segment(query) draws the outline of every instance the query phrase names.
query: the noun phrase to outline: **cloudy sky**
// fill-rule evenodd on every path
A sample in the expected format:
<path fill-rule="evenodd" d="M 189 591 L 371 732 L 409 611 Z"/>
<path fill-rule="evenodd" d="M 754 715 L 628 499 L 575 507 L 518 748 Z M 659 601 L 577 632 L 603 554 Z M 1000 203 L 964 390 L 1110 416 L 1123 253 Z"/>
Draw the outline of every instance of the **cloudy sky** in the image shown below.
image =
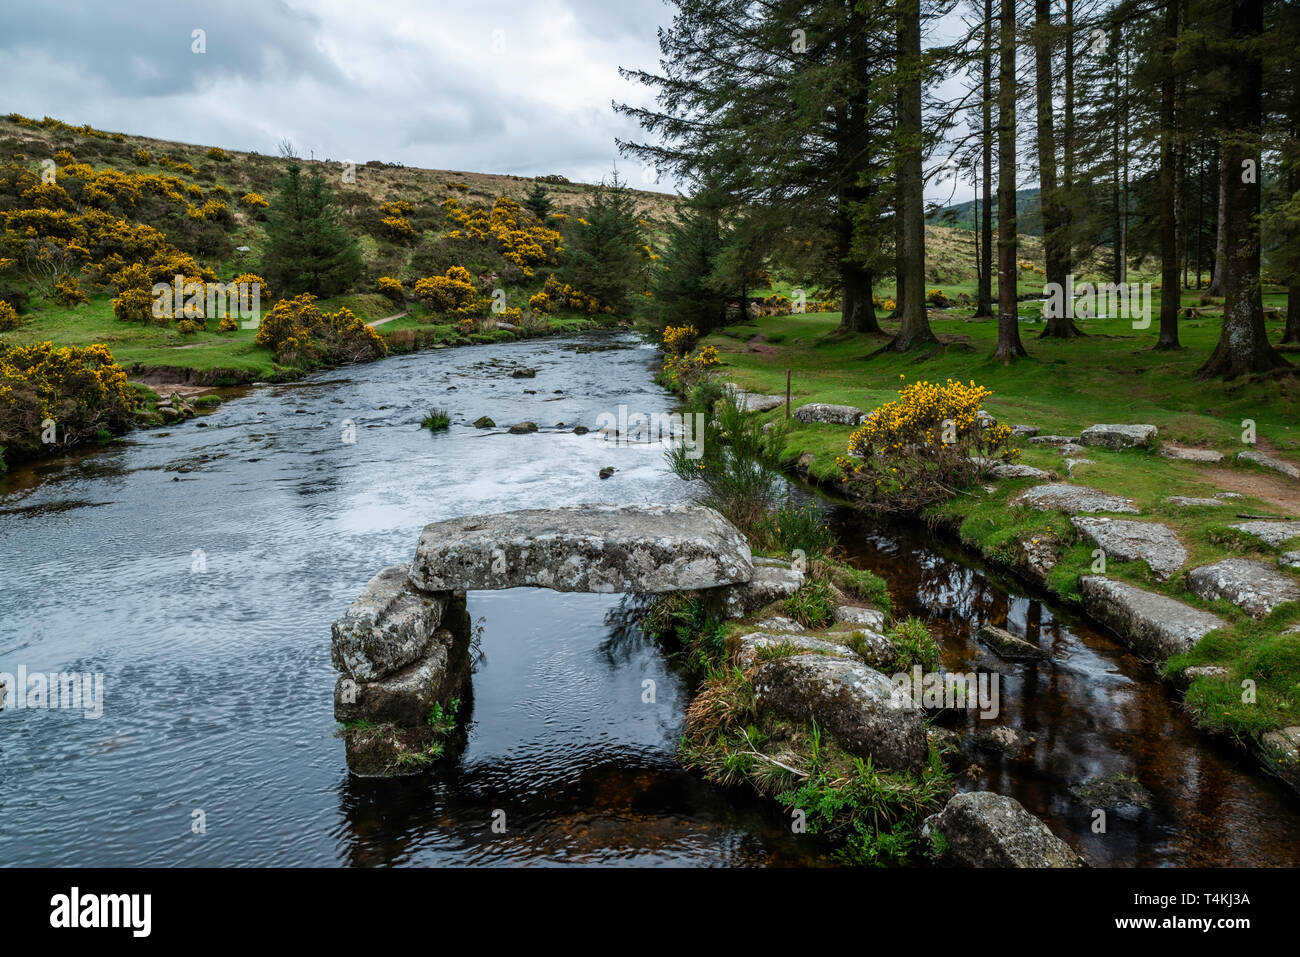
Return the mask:
<path fill-rule="evenodd" d="M 376 158 L 420 167 L 525 175 L 559 173 L 579 181 L 600 181 L 615 165 L 634 186 L 672 191 L 672 184 L 646 182 L 638 162 L 618 157 L 614 137 L 637 138 L 636 124 L 613 113 L 610 100 L 648 104 L 649 90 L 619 78 L 617 67 L 657 69 L 656 30 L 670 21 L 672 8 L 660 0 L 458 0 L 454 3 L 413 0 L 136 0 L 112 4 L 96 0 L 44 0 L 0 5 L 0 110 L 191 143 L 274 153 L 281 138 L 290 138 L 303 156 L 362 162 Z M 202 30 L 206 52 L 195 53 L 195 30 Z"/>

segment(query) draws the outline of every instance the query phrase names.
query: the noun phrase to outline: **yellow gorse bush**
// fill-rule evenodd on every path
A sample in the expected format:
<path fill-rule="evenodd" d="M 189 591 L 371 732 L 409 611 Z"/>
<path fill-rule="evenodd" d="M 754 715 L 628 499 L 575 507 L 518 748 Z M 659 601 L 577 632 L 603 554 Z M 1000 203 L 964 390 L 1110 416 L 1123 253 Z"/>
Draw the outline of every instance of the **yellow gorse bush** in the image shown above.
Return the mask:
<path fill-rule="evenodd" d="M 464 315 L 481 314 L 489 301 L 481 297 L 469 271 L 463 267 L 454 266 L 448 268 L 443 276 L 424 277 L 415 283 L 414 292 L 416 299 L 437 312 Z"/>
<path fill-rule="evenodd" d="M 698 330 L 693 326 L 686 325 L 682 326 L 666 326 L 662 335 L 662 339 L 665 351 L 668 355 L 682 356 L 690 352 L 698 340 L 699 336 Z"/>
<path fill-rule="evenodd" d="M 956 490 L 977 480 L 983 468 L 997 460 L 1012 462 L 1019 456 L 1019 449 L 1006 447 L 1011 435 L 1010 427 L 996 423 L 983 410 L 984 401 L 993 393 L 984 387 L 948 379 L 944 384 L 916 381 L 899 390 L 899 398 L 872 411 L 849 437 L 847 455 L 836 459 L 843 478 L 875 506 L 892 511 L 911 511 L 954 495 Z"/>

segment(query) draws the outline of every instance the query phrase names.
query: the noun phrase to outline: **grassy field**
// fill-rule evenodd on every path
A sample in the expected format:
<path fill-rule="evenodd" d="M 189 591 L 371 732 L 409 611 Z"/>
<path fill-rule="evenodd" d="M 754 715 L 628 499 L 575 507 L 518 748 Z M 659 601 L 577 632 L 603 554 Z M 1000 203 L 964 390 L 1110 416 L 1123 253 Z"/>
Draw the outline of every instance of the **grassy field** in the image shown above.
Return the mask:
<path fill-rule="evenodd" d="M 1158 329 L 1134 330 L 1127 320 L 1081 321 L 1088 337 L 1069 341 L 1036 339 L 1042 323 L 1022 323 L 1021 335 L 1031 358 L 1008 367 L 992 361 L 997 323 L 945 317 L 942 310 L 931 310 L 931 323 L 942 343 L 905 354 L 873 354 L 887 339 L 841 333 L 835 313 L 768 317 L 723 329 L 709 338 L 723 359 L 722 377 L 752 391 L 781 395 L 790 370 L 794 407 L 809 402 L 846 404 L 869 410 L 896 397 L 897 390 L 912 380 L 972 380 L 994 391 L 985 407 L 1002 422 L 1037 426 L 1043 434 L 1075 435 L 1095 423 L 1150 423 L 1159 426 L 1161 440 L 1218 449 L 1230 458 L 1215 466 L 1167 459 L 1152 451 L 1088 449 L 1093 465 L 1079 466 L 1069 480 L 1132 498 L 1145 517 L 1165 524 L 1176 532 L 1190 554 L 1185 568 L 1166 582 L 1156 582 L 1146 564 L 1108 560 L 1107 575 L 1215 612 L 1232 624 L 1167 666 L 1170 673 L 1190 664 L 1218 664 L 1229 668 L 1230 680 L 1197 679 L 1186 699 L 1202 726 L 1243 736 L 1300 723 L 1300 635 L 1277 634 L 1300 617 L 1300 605 L 1283 606 L 1260 624 L 1225 602 L 1206 603 L 1184 589 L 1184 571 L 1210 561 L 1240 555 L 1274 562 L 1276 552 L 1229 528 L 1238 512 L 1300 519 L 1300 484 L 1231 457 L 1243 449 L 1243 420 L 1254 420 L 1258 449 L 1300 463 L 1300 377 L 1269 377 L 1251 381 L 1197 381 L 1194 375 L 1220 334 L 1216 317 L 1181 322 L 1182 351 L 1153 352 Z M 1035 482 L 1026 478 L 973 489 L 928 512 L 927 518 L 954 528 L 965 543 L 991 559 L 1012 566 L 1022 561 L 1020 541 L 1032 538 L 1060 543 L 1062 556 L 1047 585 L 1065 600 L 1077 600 L 1077 578 L 1091 570 L 1092 546 L 1078 542 L 1066 515 L 1009 506 L 1009 500 Z M 785 454 L 790 463 L 811 452 L 810 475 L 826 482 L 838 478 L 835 456 L 844 454 L 850 427 L 793 423 Z M 1208 497 L 1219 490 L 1242 493 L 1228 508 L 1178 508 L 1164 501 L 1170 495 Z M 1065 459 L 1053 447 L 1025 445 L 1020 460 L 1066 477 Z M 1256 679 L 1260 696 L 1253 706 L 1240 703 L 1240 679 Z M 764 414 L 770 420 L 785 416 L 783 407 Z M 1281 323 L 1269 322 L 1276 340 Z"/>

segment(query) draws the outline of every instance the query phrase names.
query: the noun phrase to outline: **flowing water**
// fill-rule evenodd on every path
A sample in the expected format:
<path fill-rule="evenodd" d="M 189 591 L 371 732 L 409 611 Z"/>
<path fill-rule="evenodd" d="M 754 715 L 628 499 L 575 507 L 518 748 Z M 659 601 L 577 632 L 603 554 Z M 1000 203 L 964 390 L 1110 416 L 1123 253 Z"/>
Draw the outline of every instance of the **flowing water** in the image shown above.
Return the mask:
<path fill-rule="evenodd" d="M 255 865 L 528 864 L 806 865 L 827 863 L 810 838 L 793 836 L 781 810 L 742 791 L 715 789 L 675 765 L 674 752 L 690 690 L 626 616 L 617 597 L 523 589 L 469 594 L 485 660 L 474 676 L 468 747 L 453 767 L 402 781 L 365 781 L 348 776 L 332 713 L 329 626 L 377 570 L 410 558 L 424 523 L 466 514 L 589 502 L 685 502 L 690 491 L 666 471 L 657 447 L 619 447 L 597 434 L 573 435 L 575 423 L 594 428 L 601 414 L 664 412 L 672 399 L 650 381 L 654 353 L 626 337 L 556 340 L 426 352 L 237 393 L 212 416 L 167 430 L 139 432 L 108 449 L 15 472 L 0 489 L 0 671 L 103 673 L 104 715 L 13 708 L 0 712 L 0 863 L 12 865 Z M 1202 739 L 1116 643 L 929 539 L 841 516 L 842 540 L 858 560 L 889 578 L 901 610 L 931 616 L 945 640 L 945 664 L 956 669 L 981 656 L 969 626 L 982 618 L 1023 622 L 1061 654 L 1051 669 L 1003 666 L 1002 717 L 1038 737 L 1024 759 L 991 760 L 978 786 L 1010 792 L 1100 864 L 1295 863 L 1295 807 L 1278 788 Z M 1157 795 L 1152 809 L 1112 821 L 1108 837 L 1098 838 L 1064 789 L 1078 777 L 1131 770 Z M 480 414 L 503 424 L 532 419 L 542 430 L 528 436 L 472 428 Z M 435 405 L 454 413 L 450 431 L 431 435 L 418 422 Z M 537 369 L 535 379 L 509 377 L 518 365 Z"/>

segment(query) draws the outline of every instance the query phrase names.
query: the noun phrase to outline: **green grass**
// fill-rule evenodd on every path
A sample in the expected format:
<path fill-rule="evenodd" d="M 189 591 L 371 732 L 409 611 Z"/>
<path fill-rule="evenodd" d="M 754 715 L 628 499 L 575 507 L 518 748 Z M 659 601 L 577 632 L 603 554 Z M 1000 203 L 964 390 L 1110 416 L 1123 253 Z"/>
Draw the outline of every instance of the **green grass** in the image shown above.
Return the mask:
<path fill-rule="evenodd" d="M 1162 441 L 1215 448 L 1228 456 L 1219 468 L 1257 473 L 1257 466 L 1235 463 L 1235 453 L 1249 447 L 1242 442 L 1243 419 L 1254 420 L 1259 444 L 1293 460 L 1300 458 L 1300 377 L 1197 381 L 1196 371 L 1218 342 L 1218 317 L 1180 321 L 1181 351 L 1154 352 L 1157 327 L 1137 331 L 1125 320 L 1080 320 L 1089 337 L 1066 341 L 1037 339 L 1042 324 L 1022 324 L 1021 335 L 1030 358 L 1008 367 L 992 361 L 997 322 L 969 319 L 970 310 L 931 311 L 931 325 L 943 343 L 904 354 L 873 354 L 887 339 L 840 333 L 838 313 L 767 317 L 721 330 L 710 337 L 724 361 L 719 377 L 758 393 L 783 393 L 787 368 L 792 371 L 793 405 L 819 401 L 870 409 L 895 398 L 902 385 L 920 379 L 973 381 L 994 391 L 985 407 L 1002 422 L 1036 425 L 1042 433 L 1076 435 L 1089 425 L 1105 422 L 1156 424 Z M 1230 624 L 1168 667 L 1213 663 L 1228 668 L 1231 680 L 1199 679 L 1188 693 L 1186 704 L 1203 727 L 1241 736 L 1300 722 L 1300 635 L 1278 636 L 1281 619 L 1258 624 L 1227 602 L 1205 602 L 1186 590 L 1186 570 L 1224 558 L 1244 555 L 1273 563 L 1278 551 L 1228 528 L 1238 512 L 1296 517 L 1281 506 L 1247 495 L 1219 508 L 1181 508 L 1165 502 L 1170 495 L 1209 497 L 1222 487 L 1202 464 L 1169 460 L 1150 450 L 1111 451 L 1090 448 L 1086 456 L 1097 464 L 1079 467 L 1069 481 L 1130 497 L 1146 519 L 1164 523 L 1178 535 L 1189 555 L 1183 570 L 1158 583 L 1145 563 L 1107 559 L 1106 575 L 1216 613 Z M 1077 578 L 1092 572 L 1093 546 L 1077 536 L 1066 514 L 1010 506 L 1011 499 L 1036 482 L 1024 478 L 967 490 L 925 514 L 929 522 L 954 529 L 963 543 L 1000 565 L 1023 566 L 1023 541 L 1055 542 L 1061 556 L 1046 585 L 1063 599 L 1077 601 Z M 834 482 L 851 427 L 804 424 L 791 420 L 782 459 L 789 465 L 810 451 L 812 477 Z M 1020 461 L 1055 472 L 1066 482 L 1064 458 L 1052 447 L 1024 445 Z M 1248 676 L 1257 682 L 1257 703 L 1242 706 L 1240 681 Z M 784 420 L 784 407 L 760 415 L 764 421 Z M 1270 319 L 1268 329 L 1275 342 L 1280 337 L 1281 323 Z M 1276 615 L 1300 618 L 1300 609 L 1283 607 Z M 750 341 L 758 333 L 767 342 L 758 352 Z M 1272 293 L 1265 302 L 1281 306 L 1281 297 Z M 1182 302 L 1193 305 L 1199 297 L 1186 293 Z"/>
<path fill-rule="evenodd" d="M 448 429 L 451 421 L 449 411 L 442 409 L 433 409 L 421 420 L 421 428 L 426 429 L 432 432 L 442 431 Z"/>

